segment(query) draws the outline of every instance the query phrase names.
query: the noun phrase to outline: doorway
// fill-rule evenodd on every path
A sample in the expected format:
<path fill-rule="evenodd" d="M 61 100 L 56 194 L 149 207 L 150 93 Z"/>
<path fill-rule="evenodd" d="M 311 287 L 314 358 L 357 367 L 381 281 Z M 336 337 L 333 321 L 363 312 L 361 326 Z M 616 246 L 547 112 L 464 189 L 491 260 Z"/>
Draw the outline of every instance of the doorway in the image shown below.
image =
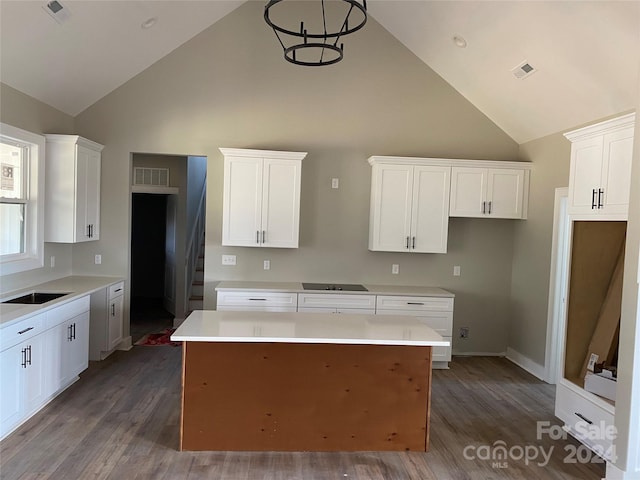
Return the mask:
<path fill-rule="evenodd" d="M 167 214 L 167 208 L 171 203 L 169 194 L 132 193 L 131 271 L 131 288 L 130 333 L 134 343 L 146 334 L 159 332 L 172 327 L 174 316 L 165 308 L 166 282 L 172 283 L 165 274 L 167 262 L 166 247 L 168 238 L 173 236 Z"/>

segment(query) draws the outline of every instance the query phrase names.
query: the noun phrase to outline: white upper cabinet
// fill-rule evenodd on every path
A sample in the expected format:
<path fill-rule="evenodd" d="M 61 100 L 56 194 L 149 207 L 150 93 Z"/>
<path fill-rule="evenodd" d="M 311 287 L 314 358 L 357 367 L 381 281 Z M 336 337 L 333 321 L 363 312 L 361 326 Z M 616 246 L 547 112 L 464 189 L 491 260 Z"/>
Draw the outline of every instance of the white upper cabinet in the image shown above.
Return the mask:
<path fill-rule="evenodd" d="M 631 167 L 633 152 L 633 145 L 635 114 L 630 114 L 567 133 L 564 136 L 572 142 L 570 168 L 568 213 L 579 216 L 584 219 L 596 217 L 601 220 L 626 220 L 628 216 L 628 208 L 630 189 Z"/>
<path fill-rule="evenodd" d="M 431 165 L 416 159 L 385 157 L 373 157 L 368 160 L 372 166 L 372 176 L 369 235 L 369 249 L 373 251 L 385 251 L 423 253 L 447 253 L 449 195 L 451 166 Z"/>
<path fill-rule="evenodd" d="M 223 208 L 222 245 L 256 247 L 298 248 L 299 238 L 301 164 L 307 152 L 289 152 L 219 148 L 224 156 L 224 183 Z"/>
<path fill-rule="evenodd" d="M 449 215 L 453 217 L 485 217 L 509 219 L 521 219 L 526 218 L 529 180 L 529 170 L 522 168 L 502 168 L 467 166 L 453 166 L 452 171 L 450 209 Z M 502 162 L 493 162 L 498 165 Z"/>
<path fill-rule="evenodd" d="M 58 135 L 48 134 L 46 138 L 45 198 L 45 242 L 75 243 L 98 240 L 100 235 L 100 178 L 102 145 L 75 135 Z"/>

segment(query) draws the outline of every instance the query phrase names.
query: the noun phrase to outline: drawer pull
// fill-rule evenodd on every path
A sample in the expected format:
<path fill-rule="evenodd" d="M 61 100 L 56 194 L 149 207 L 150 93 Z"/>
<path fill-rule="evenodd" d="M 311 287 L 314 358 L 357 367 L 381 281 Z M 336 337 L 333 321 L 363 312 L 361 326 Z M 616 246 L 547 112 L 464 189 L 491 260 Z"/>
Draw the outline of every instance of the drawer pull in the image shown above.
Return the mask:
<path fill-rule="evenodd" d="M 23 334 L 29 331 L 34 329 L 34 327 L 29 327 L 25 329 L 18 332 L 18 334 Z"/>
<path fill-rule="evenodd" d="M 265 301 L 268 299 L 264 298 L 249 298 L 250 301 Z"/>
<path fill-rule="evenodd" d="M 577 412 L 574 412 L 574 414 L 592 426 L 593 422 L 581 414 Z"/>
<path fill-rule="evenodd" d="M 422 302 L 407 302 L 408 305 L 424 305 L 424 303 Z"/>
<path fill-rule="evenodd" d="M 119 288 L 115 290 L 114 293 L 118 293 L 118 292 L 122 291 L 122 288 Z"/>

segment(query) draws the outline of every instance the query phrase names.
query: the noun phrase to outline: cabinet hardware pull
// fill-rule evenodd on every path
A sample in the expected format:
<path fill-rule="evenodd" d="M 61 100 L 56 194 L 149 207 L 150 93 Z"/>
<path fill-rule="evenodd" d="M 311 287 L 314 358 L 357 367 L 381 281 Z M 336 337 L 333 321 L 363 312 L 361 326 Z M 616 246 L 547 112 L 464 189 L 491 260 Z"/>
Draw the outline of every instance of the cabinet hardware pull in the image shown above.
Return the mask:
<path fill-rule="evenodd" d="M 489 201 L 488 204 L 488 214 L 491 214 L 492 208 L 492 201 Z"/>
<path fill-rule="evenodd" d="M 577 412 L 574 412 L 574 414 L 592 426 L 593 422 L 581 414 Z"/>
<path fill-rule="evenodd" d="M 412 247 L 413 249 L 417 248 L 415 246 L 415 241 L 416 237 L 414 235 L 412 238 Z"/>
<path fill-rule="evenodd" d="M 256 231 L 256 243 L 259 244 L 260 232 L 258 231 Z"/>
<path fill-rule="evenodd" d="M 250 301 L 265 301 L 268 299 L 264 298 L 249 298 Z"/>
<path fill-rule="evenodd" d="M 407 305 L 424 305 L 424 303 L 422 302 L 407 302 Z"/>
<path fill-rule="evenodd" d="M 34 329 L 34 327 L 29 327 L 25 329 L 18 332 L 19 335 L 20 333 L 20 335 L 25 333 L 29 331 Z"/>
<path fill-rule="evenodd" d="M 264 229 L 262 232 L 262 242 L 264 245 L 266 237 L 266 232 Z"/>
<path fill-rule="evenodd" d="M 32 364 L 31 349 L 31 345 L 30 345 L 26 348 L 28 356 L 26 360 L 27 365 L 31 365 Z"/>
<path fill-rule="evenodd" d="M 111 315 L 114 316 L 115 316 L 115 305 L 113 302 L 111 305 Z"/>
<path fill-rule="evenodd" d="M 72 340 L 71 325 L 68 325 L 67 328 L 67 340 L 70 341 Z"/>
<path fill-rule="evenodd" d="M 87 228 L 87 234 L 86 234 L 89 239 L 90 237 L 90 225 L 87 225 L 86 230 Z"/>
<path fill-rule="evenodd" d="M 74 322 L 72 325 L 72 340 L 75 340 L 76 338 L 76 325 Z"/>
<path fill-rule="evenodd" d="M 598 189 L 598 209 L 599 209 L 603 208 L 602 197 L 604 193 L 604 190 L 602 189 Z"/>
<path fill-rule="evenodd" d="M 486 212 L 486 203 L 484 200 L 482 203 L 482 214 L 485 214 Z"/>
<path fill-rule="evenodd" d="M 591 208 L 594 209 L 596 208 L 596 189 L 592 189 L 592 199 Z"/>
<path fill-rule="evenodd" d="M 410 238 L 408 235 L 406 238 L 406 248 L 409 249 L 409 244 Z"/>
<path fill-rule="evenodd" d="M 21 366 L 24 368 L 26 368 L 27 363 L 26 362 L 26 348 L 25 348 L 21 350 L 22 355 L 22 359 Z"/>
<path fill-rule="evenodd" d="M 114 293 L 118 293 L 118 292 L 122 291 L 122 288 L 119 288 L 115 290 Z"/>

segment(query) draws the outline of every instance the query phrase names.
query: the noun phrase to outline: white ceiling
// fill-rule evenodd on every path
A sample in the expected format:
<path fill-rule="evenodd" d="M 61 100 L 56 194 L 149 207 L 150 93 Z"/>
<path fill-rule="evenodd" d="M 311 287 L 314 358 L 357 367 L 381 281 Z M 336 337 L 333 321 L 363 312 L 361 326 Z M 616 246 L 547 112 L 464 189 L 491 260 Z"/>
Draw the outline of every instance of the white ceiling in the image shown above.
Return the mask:
<path fill-rule="evenodd" d="M 640 54 L 640 1 L 493 1 L 369 0 L 369 12 L 375 19 L 515 140 L 520 143 L 624 111 L 633 109 L 638 105 Z M 60 26 L 42 9 L 46 1 L 2 0 L 0 4 L 0 81 L 74 116 L 242 4 L 244 0 L 151 0 L 131 1 L 59 0 L 71 14 L 70 20 Z M 510 70 L 525 60 L 537 69 L 536 73 L 522 80 L 515 79 Z M 467 43 L 466 48 L 458 48 L 453 41 L 454 34 L 463 36 Z M 142 29 L 141 24 L 154 16 L 158 21 L 151 29 Z"/>

